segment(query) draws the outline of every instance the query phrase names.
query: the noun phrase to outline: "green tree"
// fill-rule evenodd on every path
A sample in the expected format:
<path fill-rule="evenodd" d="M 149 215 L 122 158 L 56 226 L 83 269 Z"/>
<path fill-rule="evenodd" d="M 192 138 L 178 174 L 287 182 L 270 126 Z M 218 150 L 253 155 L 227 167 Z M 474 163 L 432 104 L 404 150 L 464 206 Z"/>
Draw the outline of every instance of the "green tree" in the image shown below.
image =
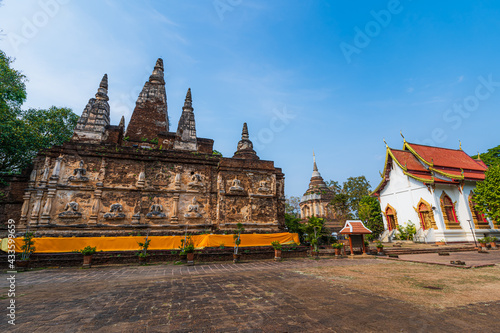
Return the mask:
<path fill-rule="evenodd" d="M 485 180 L 481 182 L 478 182 L 474 190 L 474 201 L 478 210 L 498 224 L 500 223 L 500 164 L 494 164 L 489 167 L 485 174 Z"/>
<path fill-rule="evenodd" d="M 376 198 L 369 196 L 364 196 L 360 201 L 358 210 L 359 218 L 365 223 L 366 227 L 372 231 L 372 238 L 376 239 L 383 233 L 384 227 L 381 210 L 379 200 Z"/>
<path fill-rule="evenodd" d="M 349 200 L 349 206 L 355 218 L 359 217 L 358 211 L 360 202 L 362 198 L 369 195 L 370 191 L 370 185 L 365 176 L 360 176 L 356 177 L 349 177 L 346 182 L 344 182 L 343 188 L 343 192 L 348 196 Z"/>
<path fill-rule="evenodd" d="M 334 192 L 334 198 L 330 203 L 330 207 L 334 208 L 337 219 L 342 221 L 344 220 L 358 217 L 359 202 L 364 196 L 368 196 L 370 191 L 370 185 L 364 176 L 360 176 L 356 177 L 349 177 L 343 184 L 341 188 L 339 182 L 331 180 L 327 182 L 327 186 Z"/>
<path fill-rule="evenodd" d="M 286 197 L 285 202 L 285 209 L 286 213 L 293 215 L 296 217 L 299 217 L 300 211 L 300 202 L 301 198 L 300 197 L 290 196 L 291 197 Z"/>
<path fill-rule="evenodd" d="M 298 233 L 300 242 L 304 244 L 304 233 L 301 222 L 301 219 L 300 219 L 293 215 L 288 213 L 285 213 L 285 227 L 288 232 L 293 233 Z"/>
<path fill-rule="evenodd" d="M 330 201 L 329 205 L 333 210 L 334 211 L 336 220 L 342 221 L 343 222 L 347 220 L 352 219 L 352 215 L 351 210 L 349 203 L 349 196 L 343 193 L 339 193 L 334 196 L 334 198 Z"/>
<path fill-rule="evenodd" d="M 307 223 L 302 225 L 302 229 L 304 233 L 305 241 L 309 243 L 314 249 L 317 252 L 319 248 L 319 239 L 324 236 L 326 231 L 324 225 L 324 219 L 312 216 L 308 219 Z"/>
<path fill-rule="evenodd" d="M 47 110 L 43 109 L 37 109 L 21 110 L 21 106 L 26 98 L 25 76 L 10 67 L 12 60 L 6 56 L 4 52 L 0 51 L 0 174 L 17 173 L 29 166 L 39 150 L 64 143 L 70 139 L 78 118 L 70 109 L 52 107 Z"/>
<path fill-rule="evenodd" d="M 488 149 L 487 152 L 479 155 L 471 156 L 472 158 L 476 159 L 479 157 L 485 164 L 489 166 L 497 164 L 500 164 L 500 144 L 499 146 L 492 148 Z"/>

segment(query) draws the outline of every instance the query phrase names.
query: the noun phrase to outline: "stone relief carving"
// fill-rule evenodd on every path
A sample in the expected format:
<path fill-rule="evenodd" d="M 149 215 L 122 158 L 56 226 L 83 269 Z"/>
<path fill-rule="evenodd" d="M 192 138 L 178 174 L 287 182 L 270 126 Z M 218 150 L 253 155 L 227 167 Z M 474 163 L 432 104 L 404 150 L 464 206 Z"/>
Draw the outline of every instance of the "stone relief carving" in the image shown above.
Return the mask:
<path fill-rule="evenodd" d="M 200 210 L 199 205 L 196 199 L 196 197 L 193 197 L 192 202 L 188 207 L 187 212 L 184 216 L 187 218 L 200 218 L 203 216 L 200 214 Z"/>
<path fill-rule="evenodd" d="M 82 216 L 82 215 L 79 211 L 78 213 L 79 205 L 77 202 L 71 201 L 73 202 L 68 202 L 65 207 L 65 211 L 58 214 L 59 217 L 62 218 L 78 218 Z"/>
<path fill-rule="evenodd" d="M 68 181 L 75 182 L 88 182 L 90 178 L 86 177 L 85 178 L 86 173 L 86 169 L 84 168 L 84 164 L 83 160 L 80 160 L 79 164 L 79 168 L 75 168 L 73 174 L 73 176 L 68 177 Z"/>
<path fill-rule="evenodd" d="M 204 185 L 202 182 L 202 176 L 199 174 L 196 173 L 192 175 L 191 178 L 192 181 L 188 183 L 188 189 L 193 190 L 200 190 L 202 189 Z"/>
<path fill-rule="evenodd" d="M 171 176 L 170 175 L 168 172 L 164 172 L 163 168 L 162 170 L 161 168 L 158 173 L 155 176 L 155 178 L 156 180 L 165 181 L 163 182 L 168 181 Z"/>
<path fill-rule="evenodd" d="M 167 216 L 165 215 L 167 214 L 163 213 L 163 207 L 162 205 L 158 203 L 153 203 L 150 208 L 150 212 L 146 214 L 146 217 L 151 219 L 155 219 L 164 218 Z"/>
<path fill-rule="evenodd" d="M 42 176 L 41 181 L 42 183 L 46 183 L 48 179 L 49 175 L 50 158 L 46 156 L 43 168 L 41 172 L 42 172 Z"/>
<path fill-rule="evenodd" d="M 138 187 L 144 187 L 145 183 L 145 172 L 143 171 L 141 171 L 138 176 L 137 182 L 136 185 Z"/>
<path fill-rule="evenodd" d="M 271 192 L 271 188 L 269 186 L 268 182 L 264 180 L 262 181 L 260 181 L 259 184 L 258 192 L 266 194 L 270 192 Z"/>
<path fill-rule="evenodd" d="M 103 217 L 108 220 L 124 219 L 126 216 L 123 212 L 122 214 L 123 208 L 123 207 L 121 204 L 117 203 L 111 205 L 110 210 L 107 214 L 106 212 Z"/>
<path fill-rule="evenodd" d="M 241 185 L 241 181 L 236 178 L 232 181 L 232 186 L 230 188 L 230 192 L 243 192 L 244 190 L 244 189 Z"/>
<path fill-rule="evenodd" d="M 106 162 L 104 158 L 102 158 L 101 164 L 98 176 L 97 177 L 97 181 L 102 184 L 105 178 L 106 172 Z"/>

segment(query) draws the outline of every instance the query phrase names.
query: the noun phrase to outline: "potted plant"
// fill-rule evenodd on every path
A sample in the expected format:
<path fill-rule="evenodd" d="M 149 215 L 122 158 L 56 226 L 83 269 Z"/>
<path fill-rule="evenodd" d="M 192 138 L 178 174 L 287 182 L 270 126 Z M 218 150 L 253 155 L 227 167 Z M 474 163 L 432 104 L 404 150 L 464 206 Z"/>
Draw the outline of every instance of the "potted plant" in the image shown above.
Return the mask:
<path fill-rule="evenodd" d="M 86 246 L 86 247 L 78 251 L 78 252 L 82 254 L 84 258 L 83 265 L 85 267 L 86 267 L 90 268 L 91 266 L 92 255 L 96 253 L 96 247 Z"/>
<path fill-rule="evenodd" d="M 242 255 L 238 253 L 238 249 L 240 244 L 241 244 L 241 233 L 244 232 L 244 229 L 242 224 L 240 223 L 237 224 L 236 234 L 233 235 L 234 241 L 235 242 L 233 258 L 233 262 L 236 263 L 240 261 L 240 257 Z"/>
<path fill-rule="evenodd" d="M 147 262 L 147 258 L 149 255 L 147 252 L 151 240 L 148 240 L 148 234 L 145 239 L 144 243 L 140 242 L 138 242 L 139 247 L 140 245 L 140 250 L 137 254 L 139 258 L 139 262 L 140 264 L 144 264 Z"/>
<path fill-rule="evenodd" d="M 481 249 L 478 250 L 482 251 L 480 250 L 486 250 L 488 240 L 487 238 L 489 237 L 485 237 L 483 238 L 479 238 L 478 241 L 480 243 Z"/>
<path fill-rule="evenodd" d="M 489 237 L 489 241 L 490 243 L 491 249 L 497 249 L 496 242 L 498 239 L 495 237 Z"/>
<path fill-rule="evenodd" d="M 185 245 L 184 250 L 183 250 L 186 256 L 187 261 L 188 265 L 194 265 L 194 253 L 195 247 L 190 236 L 188 237 L 187 237 Z"/>
<path fill-rule="evenodd" d="M 282 250 L 282 246 L 278 240 L 271 242 L 271 244 L 275 251 L 275 261 L 279 261 L 281 260 Z"/>
<path fill-rule="evenodd" d="M 28 269 L 30 261 L 29 262 L 30 256 L 35 250 L 34 243 L 33 237 L 34 239 L 34 233 L 32 232 L 26 231 L 23 237 L 23 243 L 24 243 L 21 247 L 22 252 L 20 258 L 20 259 L 16 264 L 16 266 L 24 269 Z"/>
<path fill-rule="evenodd" d="M 369 253 L 369 242 L 368 240 L 364 240 L 364 244 L 363 253 L 366 254 L 367 249 Z"/>
<path fill-rule="evenodd" d="M 381 241 L 377 241 L 376 246 L 377 250 L 377 254 L 382 255 L 383 255 L 383 250 L 384 246 Z"/>
<path fill-rule="evenodd" d="M 186 240 L 184 239 L 181 240 L 181 246 L 179 247 L 180 251 L 179 253 L 180 259 L 181 262 L 186 263 L 187 261 L 187 253 L 185 251 L 187 237 Z"/>
<path fill-rule="evenodd" d="M 343 248 L 343 244 L 341 243 L 333 243 L 332 246 L 334 250 L 335 254 L 336 257 L 337 255 L 337 257 L 341 255 L 341 249 Z"/>

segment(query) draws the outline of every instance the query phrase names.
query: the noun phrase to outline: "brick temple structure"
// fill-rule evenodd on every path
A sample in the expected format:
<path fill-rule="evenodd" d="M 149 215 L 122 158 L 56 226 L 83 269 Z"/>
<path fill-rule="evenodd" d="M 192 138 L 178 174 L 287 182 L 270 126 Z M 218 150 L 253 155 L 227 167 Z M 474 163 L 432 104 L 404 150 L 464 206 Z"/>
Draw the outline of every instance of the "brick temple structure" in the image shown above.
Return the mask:
<path fill-rule="evenodd" d="M 284 173 L 270 161 L 260 160 L 253 148 L 245 122 L 235 155 L 230 159 L 213 152 L 213 140 L 197 137 L 191 90 L 188 90 L 176 132 L 169 132 L 169 121 L 162 59 L 158 59 L 153 72 L 140 94 L 127 129 L 123 116 L 118 126 L 110 124 L 110 107 L 108 103 L 108 77 L 104 75 L 95 97 L 89 100 L 75 129 L 73 137 L 68 143 L 45 150 L 36 157 L 30 177 L 23 185 L 22 207 L 3 211 L 2 219 L 15 218 L 19 233 L 28 226 L 39 236 L 61 236 L 127 235 L 147 229 L 151 234 L 166 235 L 188 232 L 224 232 L 233 230 L 240 221 L 248 232 L 280 232 L 284 225 Z"/>
<path fill-rule="evenodd" d="M 301 216 L 302 222 L 305 223 L 308 219 L 308 218 L 313 216 L 325 219 L 325 225 L 330 231 L 335 232 L 339 231 L 343 226 L 343 222 L 336 219 L 335 213 L 334 209 L 329 205 L 334 196 L 333 191 L 327 186 L 318 170 L 314 153 L 313 154 L 313 171 L 308 188 L 302 197 L 300 202 Z"/>

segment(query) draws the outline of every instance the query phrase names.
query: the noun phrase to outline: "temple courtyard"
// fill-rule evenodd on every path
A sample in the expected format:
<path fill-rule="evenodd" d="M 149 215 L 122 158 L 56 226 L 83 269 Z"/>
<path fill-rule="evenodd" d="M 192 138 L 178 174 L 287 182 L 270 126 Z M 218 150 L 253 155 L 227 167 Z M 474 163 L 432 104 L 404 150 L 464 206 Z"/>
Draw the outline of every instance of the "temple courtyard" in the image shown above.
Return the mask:
<path fill-rule="evenodd" d="M 172 263 L 144 266 L 111 266 L 86 269 L 74 268 L 35 270 L 16 274 L 16 326 L 1 321 L 0 331 L 30 332 L 361 332 L 444 332 L 498 330 L 498 313 L 500 309 L 500 266 L 465 269 L 440 265 L 424 264 L 395 259 L 337 259 L 322 257 L 319 261 L 308 258 L 287 260 L 280 262 L 265 260 L 238 263 L 201 263 L 194 266 L 177 265 Z M 492 264 L 500 264 L 500 251 L 492 251 L 486 255 L 469 252 L 451 253 L 447 260 L 474 261 L 477 254 Z M 0 303 L 4 309 L 8 299 L 6 274 L 0 282 Z M 435 253 L 400 256 L 420 261 L 424 256 L 445 260 Z"/>

